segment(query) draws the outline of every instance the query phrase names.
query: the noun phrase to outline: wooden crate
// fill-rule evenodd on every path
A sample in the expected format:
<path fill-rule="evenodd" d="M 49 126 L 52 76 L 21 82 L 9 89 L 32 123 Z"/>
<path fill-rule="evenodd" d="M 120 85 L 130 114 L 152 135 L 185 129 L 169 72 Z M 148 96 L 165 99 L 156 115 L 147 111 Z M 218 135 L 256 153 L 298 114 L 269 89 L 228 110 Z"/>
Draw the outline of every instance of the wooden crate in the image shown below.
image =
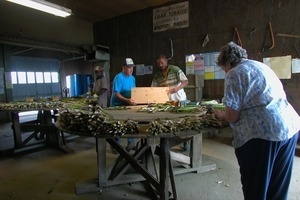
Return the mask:
<path fill-rule="evenodd" d="M 137 104 L 160 103 L 167 103 L 165 102 L 169 101 L 169 97 L 168 93 L 169 89 L 168 87 L 135 87 L 137 88 L 132 88 L 131 94 L 131 98 L 133 98 Z"/>

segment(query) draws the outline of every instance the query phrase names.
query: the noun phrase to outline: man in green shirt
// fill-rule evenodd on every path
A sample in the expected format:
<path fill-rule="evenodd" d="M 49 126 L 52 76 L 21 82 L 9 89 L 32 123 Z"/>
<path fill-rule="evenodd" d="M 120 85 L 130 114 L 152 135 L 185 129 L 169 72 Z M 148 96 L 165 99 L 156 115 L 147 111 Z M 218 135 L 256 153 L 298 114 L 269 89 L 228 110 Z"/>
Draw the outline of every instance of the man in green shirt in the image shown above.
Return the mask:
<path fill-rule="evenodd" d="M 151 85 L 153 87 L 169 87 L 169 100 L 177 102 L 184 101 L 188 100 L 187 99 L 184 89 L 188 84 L 188 80 L 186 76 L 182 70 L 177 66 L 168 64 L 168 60 L 166 56 L 164 55 L 160 55 L 157 59 L 157 64 L 160 69 L 160 70 L 155 73 Z M 189 150 L 189 145 L 187 142 L 183 142 L 183 150 Z"/>
<path fill-rule="evenodd" d="M 152 82 L 151 86 L 154 87 L 168 87 L 170 88 L 169 92 L 170 96 L 170 100 L 175 101 L 183 101 L 187 100 L 187 98 L 185 92 L 183 88 L 187 86 L 188 84 L 188 80 L 186 76 L 182 70 L 178 67 L 174 65 L 170 65 L 169 66 L 167 57 L 164 55 L 160 55 L 157 60 L 157 64 L 160 69 L 160 70 L 155 73 Z"/>

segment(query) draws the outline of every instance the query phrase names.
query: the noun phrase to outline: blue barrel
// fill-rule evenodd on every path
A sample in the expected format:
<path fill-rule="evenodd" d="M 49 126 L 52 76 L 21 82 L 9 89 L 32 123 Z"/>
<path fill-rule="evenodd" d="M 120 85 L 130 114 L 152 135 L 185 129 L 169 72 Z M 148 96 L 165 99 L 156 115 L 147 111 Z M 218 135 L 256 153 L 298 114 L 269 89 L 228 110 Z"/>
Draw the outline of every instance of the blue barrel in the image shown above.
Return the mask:
<path fill-rule="evenodd" d="M 81 75 L 79 74 L 74 74 L 70 76 L 70 96 L 72 97 L 76 97 L 81 95 L 82 93 L 82 86 Z"/>
<path fill-rule="evenodd" d="M 88 91 L 89 86 L 92 84 L 92 75 L 87 74 L 83 74 L 81 75 L 82 87 L 82 95 L 85 95 Z"/>
<path fill-rule="evenodd" d="M 82 96 L 84 96 L 87 94 L 89 86 L 91 85 L 93 80 L 92 79 L 92 75 L 86 74 L 72 74 L 74 75 L 70 75 L 70 97 L 76 97 L 84 95 Z"/>

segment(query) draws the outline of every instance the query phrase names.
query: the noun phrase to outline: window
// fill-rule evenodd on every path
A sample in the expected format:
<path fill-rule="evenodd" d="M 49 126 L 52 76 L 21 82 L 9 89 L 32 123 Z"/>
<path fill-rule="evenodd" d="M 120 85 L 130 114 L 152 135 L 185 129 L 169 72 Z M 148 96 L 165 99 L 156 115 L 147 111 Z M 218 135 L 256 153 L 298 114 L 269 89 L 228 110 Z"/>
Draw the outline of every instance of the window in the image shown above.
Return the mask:
<path fill-rule="evenodd" d="M 11 72 L 11 78 L 12 84 L 25 84 L 46 83 L 59 83 L 59 76 L 58 72 Z"/>
<path fill-rule="evenodd" d="M 43 72 L 36 72 L 36 83 L 43 83 L 44 81 L 43 76 Z"/>
<path fill-rule="evenodd" d="M 26 72 L 17 72 L 18 82 L 20 84 L 26 84 L 27 83 L 26 78 Z"/>
<path fill-rule="evenodd" d="M 35 73 L 33 72 L 27 72 L 27 83 L 31 84 L 35 83 Z"/>
<path fill-rule="evenodd" d="M 44 72 L 44 83 L 51 83 L 51 76 L 50 72 Z"/>
<path fill-rule="evenodd" d="M 17 84 L 17 72 L 11 72 L 11 78 L 12 84 Z"/>
<path fill-rule="evenodd" d="M 70 75 L 68 76 L 66 76 L 66 86 L 67 88 L 71 88 L 71 82 Z"/>
<path fill-rule="evenodd" d="M 58 83 L 59 82 L 58 77 L 58 73 L 56 72 L 51 72 L 51 77 L 52 83 Z"/>

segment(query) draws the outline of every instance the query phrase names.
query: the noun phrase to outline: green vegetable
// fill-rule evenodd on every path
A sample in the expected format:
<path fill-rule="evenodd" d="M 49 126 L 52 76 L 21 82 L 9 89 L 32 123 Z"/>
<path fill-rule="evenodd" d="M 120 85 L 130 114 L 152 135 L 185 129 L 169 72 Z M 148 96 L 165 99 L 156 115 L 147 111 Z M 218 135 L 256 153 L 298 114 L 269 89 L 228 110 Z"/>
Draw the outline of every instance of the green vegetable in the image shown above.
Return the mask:
<path fill-rule="evenodd" d="M 220 103 L 212 105 L 213 110 L 214 109 L 223 110 L 225 109 L 225 105 L 223 103 Z"/>

